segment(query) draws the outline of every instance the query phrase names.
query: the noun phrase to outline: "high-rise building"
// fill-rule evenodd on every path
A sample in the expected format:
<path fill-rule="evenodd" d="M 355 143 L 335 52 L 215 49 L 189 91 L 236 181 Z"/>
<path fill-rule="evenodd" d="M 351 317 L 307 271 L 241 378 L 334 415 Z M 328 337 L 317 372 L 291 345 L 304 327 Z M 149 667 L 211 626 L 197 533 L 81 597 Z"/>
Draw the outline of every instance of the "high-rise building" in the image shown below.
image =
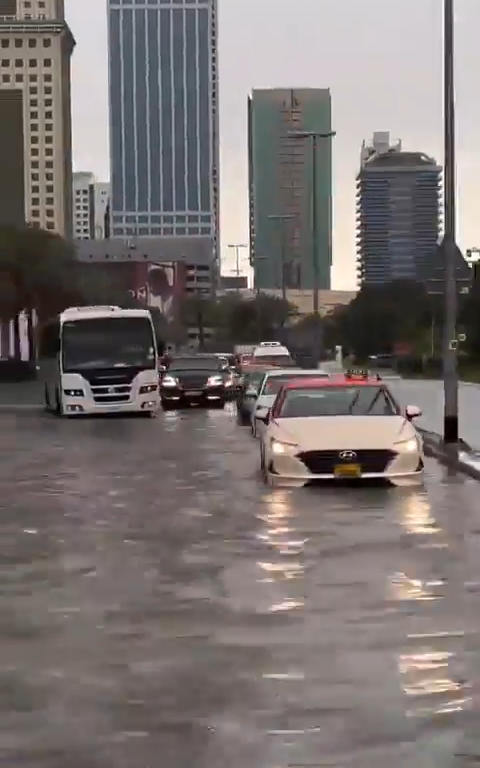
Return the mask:
<path fill-rule="evenodd" d="M 280 289 L 284 280 L 287 288 L 306 290 L 314 288 L 314 261 L 312 235 L 312 185 L 314 174 L 311 141 L 295 138 L 292 134 L 299 131 L 312 131 L 326 134 L 331 131 L 331 98 L 329 89 L 276 89 L 254 90 L 248 101 L 248 137 L 250 228 L 250 253 L 257 289 Z M 326 290 L 330 289 L 330 276 L 332 260 L 332 151 L 330 139 L 318 139 L 317 145 L 315 178 L 317 238 L 316 257 L 319 275 L 319 288 Z"/>
<path fill-rule="evenodd" d="M 26 221 L 43 228 L 70 237 L 72 233 L 72 179 L 70 61 L 75 42 L 65 19 L 63 0 L 0 0 L 0 223 L 20 225 Z"/>
<path fill-rule="evenodd" d="M 404 151 L 400 141 L 391 144 L 389 132 L 376 132 L 370 145 L 362 144 L 360 168 L 357 178 L 357 256 L 359 281 L 361 285 L 380 284 L 396 280 L 413 280 L 425 282 L 429 280 L 438 261 L 438 245 L 441 228 L 441 168 L 434 159 L 421 152 Z"/>
<path fill-rule="evenodd" d="M 178 237 L 179 253 L 185 250 L 185 239 L 190 240 L 190 250 L 194 250 L 194 238 L 211 238 L 213 257 L 218 249 L 219 212 L 218 207 L 219 158 L 217 53 L 217 0 L 163 0 L 159 3 L 126 4 L 119 0 L 108 0 L 109 39 L 111 169 L 112 186 L 111 207 L 112 237 Z"/>
<path fill-rule="evenodd" d="M 105 239 L 107 235 L 107 222 L 110 188 L 109 183 L 98 182 L 92 172 L 75 172 L 73 176 L 73 206 L 74 228 L 74 238 L 79 240 L 94 239 Z"/>

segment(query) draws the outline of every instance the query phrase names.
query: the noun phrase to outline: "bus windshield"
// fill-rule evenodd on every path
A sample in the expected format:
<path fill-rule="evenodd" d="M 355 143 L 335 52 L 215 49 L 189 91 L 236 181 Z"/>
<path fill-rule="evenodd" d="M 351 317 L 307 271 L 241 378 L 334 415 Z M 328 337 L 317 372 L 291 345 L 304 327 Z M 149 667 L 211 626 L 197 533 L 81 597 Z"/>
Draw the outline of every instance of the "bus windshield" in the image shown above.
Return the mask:
<path fill-rule="evenodd" d="M 62 366 L 64 373 L 93 368 L 126 367 L 136 367 L 151 369 L 156 367 L 155 343 L 153 328 L 150 320 L 146 317 L 111 317 L 107 318 L 92 318 L 63 322 L 61 333 Z"/>

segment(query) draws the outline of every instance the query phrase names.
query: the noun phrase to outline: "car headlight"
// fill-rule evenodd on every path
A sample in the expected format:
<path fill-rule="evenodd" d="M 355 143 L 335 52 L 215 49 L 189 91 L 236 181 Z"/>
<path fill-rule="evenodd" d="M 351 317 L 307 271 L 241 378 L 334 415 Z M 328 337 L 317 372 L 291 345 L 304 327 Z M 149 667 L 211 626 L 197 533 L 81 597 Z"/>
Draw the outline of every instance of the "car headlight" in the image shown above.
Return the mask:
<path fill-rule="evenodd" d="M 85 392 L 81 389 L 64 389 L 64 395 L 70 397 L 83 397 Z"/>
<path fill-rule="evenodd" d="M 291 455 L 295 453 L 298 449 L 298 445 L 273 439 L 271 441 L 271 449 L 273 454 L 280 455 Z"/>
<path fill-rule="evenodd" d="M 170 375 L 165 375 L 167 376 L 164 376 L 161 382 L 162 387 L 163 386 L 170 387 L 174 387 L 178 385 L 178 380 L 174 377 Z"/>
<path fill-rule="evenodd" d="M 224 381 L 221 375 L 215 375 L 214 376 L 210 376 L 207 381 L 207 386 L 217 386 L 222 385 Z"/>
<path fill-rule="evenodd" d="M 150 393 L 154 392 L 158 390 L 158 385 L 156 384 L 146 384 L 148 385 L 144 385 L 140 386 L 139 390 L 139 394 L 143 394 Z"/>
<path fill-rule="evenodd" d="M 413 453 L 418 452 L 419 448 L 419 442 L 416 438 L 412 438 L 405 441 L 398 442 L 394 444 L 395 450 L 399 453 Z"/>

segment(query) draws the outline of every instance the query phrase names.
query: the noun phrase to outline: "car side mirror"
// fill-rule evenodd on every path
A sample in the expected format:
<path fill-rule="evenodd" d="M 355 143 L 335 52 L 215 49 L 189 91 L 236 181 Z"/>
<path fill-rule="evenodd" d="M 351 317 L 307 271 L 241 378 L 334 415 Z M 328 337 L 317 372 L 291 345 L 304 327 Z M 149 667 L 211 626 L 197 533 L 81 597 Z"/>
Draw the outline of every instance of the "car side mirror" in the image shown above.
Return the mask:
<path fill-rule="evenodd" d="M 421 410 L 418 406 L 412 405 L 408 405 L 405 410 L 405 414 L 407 419 L 411 421 L 412 420 L 421 416 L 422 415 L 422 411 Z"/>
<path fill-rule="evenodd" d="M 262 407 L 258 409 L 255 415 L 257 419 L 263 422 L 264 424 L 268 424 L 270 417 L 270 410 L 271 409 Z"/>

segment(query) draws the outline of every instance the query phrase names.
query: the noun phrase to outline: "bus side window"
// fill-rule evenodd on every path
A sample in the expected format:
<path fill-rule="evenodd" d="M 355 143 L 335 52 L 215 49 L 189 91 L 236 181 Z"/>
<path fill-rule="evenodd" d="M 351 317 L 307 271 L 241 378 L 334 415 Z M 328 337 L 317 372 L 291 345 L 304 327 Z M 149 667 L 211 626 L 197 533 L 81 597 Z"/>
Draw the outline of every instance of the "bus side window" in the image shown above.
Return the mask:
<path fill-rule="evenodd" d="M 60 350 L 60 323 L 53 321 L 45 325 L 42 331 L 40 339 L 40 357 L 47 359 L 54 359 Z"/>

